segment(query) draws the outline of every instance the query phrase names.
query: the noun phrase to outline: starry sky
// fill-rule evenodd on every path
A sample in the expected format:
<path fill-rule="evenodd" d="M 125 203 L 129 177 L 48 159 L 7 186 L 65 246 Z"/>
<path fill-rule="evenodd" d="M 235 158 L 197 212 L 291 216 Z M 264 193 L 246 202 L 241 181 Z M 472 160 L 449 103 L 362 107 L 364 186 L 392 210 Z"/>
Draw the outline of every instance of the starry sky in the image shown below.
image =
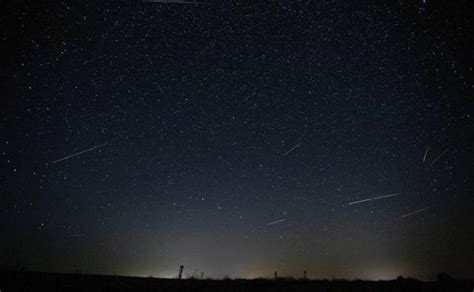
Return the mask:
<path fill-rule="evenodd" d="M 455 277 L 474 278 L 474 207 L 473 66 L 472 1 L 365 1 L 317 0 L 260 2 L 202 0 L 200 4 L 118 1 L 32 2 L 0 1 L 1 118 L 0 133 L 0 265 L 44 271 L 77 272 L 164 277 L 176 277 L 179 266 L 184 265 L 184 276 L 225 277 L 272 277 L 275 270 L 282 276 L 301 277 L 306 269 L 310 278 L 391 279 L 401 275 L 431 280 L 438 272 L 448 272 Z"/>

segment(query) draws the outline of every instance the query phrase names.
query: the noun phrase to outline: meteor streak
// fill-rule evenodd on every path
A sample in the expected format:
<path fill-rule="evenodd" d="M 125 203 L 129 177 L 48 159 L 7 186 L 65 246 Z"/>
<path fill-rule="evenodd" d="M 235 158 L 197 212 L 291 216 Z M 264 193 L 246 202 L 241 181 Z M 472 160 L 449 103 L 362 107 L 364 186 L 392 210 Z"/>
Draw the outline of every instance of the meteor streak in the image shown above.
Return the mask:
<path fill-rule="evenodd" d="M 423 160 L 423 162 L 424 164 L 428 153 L 429 147 L 427 147 L 427 148 L 424 155 Z"/>
<path fill-rule="evenodd" d="M 281 157 L 285 157 L 286 156 L 292 152 L 297 148 L 301 146 L 302 143 L 298 143 L 300 144 L 297 144 L 282 155 Z"/>
<path fill-rule="evenodd" d="M 82 237 L 88 235 L 84 233 L 80 233 L 82 234 L 72 234 L 68 236 L 70 237 Z"/>
<path fill-rule="evenodd" d="M 397 196 L 401 194 L 399 191 L 398 193 L 388 194 L 390 195 L 385 195 L 377 197 L 370 198 L 357 201 L 351 202 L 348 204 L 351 205 L 357 204 L 370 201 L 375 200 L 386 198 Z"/>
<path fill-rule="evenodd" d="M 286 221 L 286 219 L 281 219 L 274 221 L 270 222 L 267 224 L 268 226 L 280 223 Z"/>
<path fill-rule="evenodd" d="M 73 154 L 62 158 L 54 161 L 52 163 L 54 164 L 68 159 L 85 153 L 88 152 L 92 151 L 96 149 L 104 146 L 108 144 L 109 143 L 102 143 L 104 144 L 97 145 L 93 147 L 87 149 Z"/>
<path fill-rule="evenodd" d="M 431 207 L 427 207 L 420 209 L 406 214 L 401 216 L 400 218 L 404 218 L 417 214 L 426 210 L 430 208 Z"/>
<path fill-rule="evenodd" d="M 443 156 L 445 155 L 449 148 L 446 149 L 437 157 L 431 162 L 430 167 L 435 164 L 436 161 L 437 163 L 437 159 L 438 160 Z"/>

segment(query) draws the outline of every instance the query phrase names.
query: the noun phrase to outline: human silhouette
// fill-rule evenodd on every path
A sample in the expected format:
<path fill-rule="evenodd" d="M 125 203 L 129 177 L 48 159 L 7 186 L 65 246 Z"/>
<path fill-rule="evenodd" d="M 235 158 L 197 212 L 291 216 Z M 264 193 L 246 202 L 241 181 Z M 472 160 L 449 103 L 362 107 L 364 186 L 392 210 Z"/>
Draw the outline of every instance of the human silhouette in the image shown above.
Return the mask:
<path fill-rule="evenodd" d="M 178 279 L 179 277 L 180 281 L 182 279 L 182 275 L 184 268 L 184 267 L 182 264 L 179 269 Z"/>

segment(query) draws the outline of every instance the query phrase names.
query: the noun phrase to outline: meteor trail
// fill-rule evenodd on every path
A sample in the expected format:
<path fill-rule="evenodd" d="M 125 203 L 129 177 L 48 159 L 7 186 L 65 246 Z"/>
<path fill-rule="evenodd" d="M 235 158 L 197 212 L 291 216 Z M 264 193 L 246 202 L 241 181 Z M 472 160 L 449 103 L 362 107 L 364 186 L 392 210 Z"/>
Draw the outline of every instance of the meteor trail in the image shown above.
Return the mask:
<path fill-rule="evenodd" d="M 108 144 L 109 143 L 102 143 L 104 144 L 97 145 L 93 147 L 87 149 L 73 154 L 62 158 L 54 161 L 52 163 L 54 164 L 68 159 L 85 153 L 88 152 L 92 151 L 96 149 L 104 146 Z"/>
<path fill-rule="evenodd" d="M 446 149 L 437 157 L 431 162 L 430 167 L 435 164 L 436 161 L 437 163 L 437 159 L 438 160 L 443 156 L 445 155 L 449 148 Z"/>
<path fill-rule="evenodd" d="M 286 156 L 292 152 L 297 148 L 301 146 L 302 143 L 298 143 L 300 144 L 297 144 L 282 155 L 281 157 L 285 157 Z"/>
<path fill-rule="evenodd" d="M 357 204 L 370 201 L 375 200 L 386 198 L 397 196 L 401 194 L 399 191 L 398 193 L 388 194 L 390 195 L 385 195 L 377 197 L 370 198 L 357 201 L 351 202 L 348 204 L 351 205 Z"/>
<path fill-rule="evenodd" d="M 427 207 L 420 209 L 406 214 L 401 216 L 400 218 L 404 218 L 417 214 L 426 210 L 430 208 L 431 207 Z"/>
<path fill-rule="evenodd" d="M 270 222 L 267 224 L 268 226 L 280 223 L 286 221 L 286 219 L 281 219 L 274 221 Z"/>
<path fill-rule="evenodd" d="M 88 235 L 84 233 L 80 233 L 82 234 L 72 234 L 68 236 L 70 237 L 82 237 Z"/>
<path fill-rule="evenodd" d="M 423 162 L 424 164 L 428 153 L 429 147 L 427 147 L 427 148 L 424 155 L 423 160 Z"/>

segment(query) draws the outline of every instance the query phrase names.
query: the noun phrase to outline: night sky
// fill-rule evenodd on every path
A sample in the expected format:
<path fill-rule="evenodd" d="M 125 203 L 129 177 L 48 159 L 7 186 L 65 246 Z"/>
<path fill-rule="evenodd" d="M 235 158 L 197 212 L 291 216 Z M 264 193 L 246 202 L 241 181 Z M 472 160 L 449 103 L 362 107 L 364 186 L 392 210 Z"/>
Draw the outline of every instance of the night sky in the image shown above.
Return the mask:
<path fill-rule="evenodd" d="M 121 1 L 74 2 L 36 1 L 28 4 L 11 1 L 0 1 L 0 86 L 1 90 L 0 151 L 0 264 L 4 267 L 21 267 L 31 270 L 167 277 L 177 277 L 179 265 L 184 265 L 184 276 L 225 277 L 272 277 L 275 270 L 282 276 L 302 277 L 304 269 L 310 278 L 391 279 L 400 275 L 432 280 L 438 272 L 447 272 L 455 277 L 474 278 L 474 207 L 473 38 L 472 1 L 283 1 L 279 3 L 204 0 L 198 4 Z"/>

